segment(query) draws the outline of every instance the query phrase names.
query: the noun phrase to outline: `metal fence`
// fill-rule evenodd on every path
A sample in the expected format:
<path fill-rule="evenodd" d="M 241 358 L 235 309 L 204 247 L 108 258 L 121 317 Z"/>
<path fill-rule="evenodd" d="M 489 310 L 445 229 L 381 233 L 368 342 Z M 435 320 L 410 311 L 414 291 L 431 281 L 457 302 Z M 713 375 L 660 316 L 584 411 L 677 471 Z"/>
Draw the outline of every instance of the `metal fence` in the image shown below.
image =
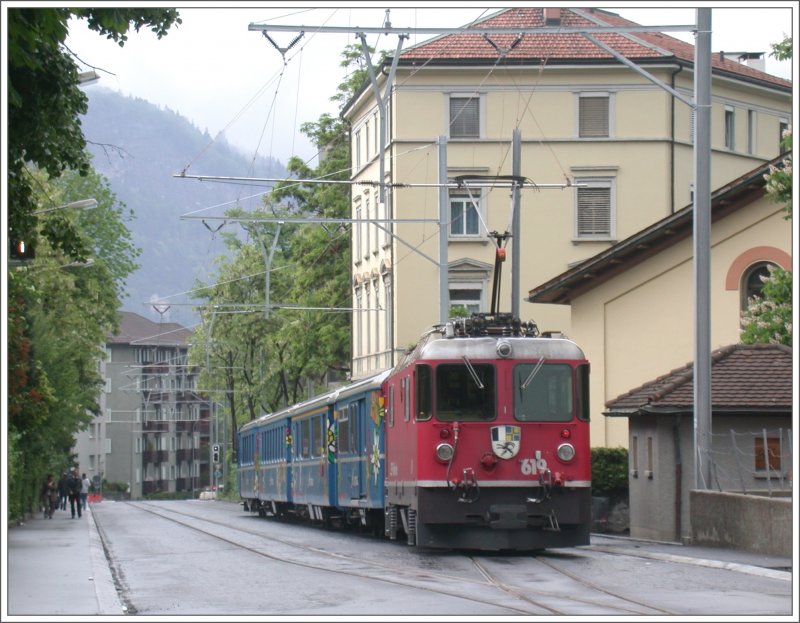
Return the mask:
<path fill-rule="evenodd" d="M 748 431 L 730 430 L 726 433 L 713 433 L 711 447 L 711 487 L 723 491 L 751 494 L 785 496 L 791 493 L 793 481 L 793 444 L 792 429 L 777 428 L 771 429 L 762 428 Z"/>

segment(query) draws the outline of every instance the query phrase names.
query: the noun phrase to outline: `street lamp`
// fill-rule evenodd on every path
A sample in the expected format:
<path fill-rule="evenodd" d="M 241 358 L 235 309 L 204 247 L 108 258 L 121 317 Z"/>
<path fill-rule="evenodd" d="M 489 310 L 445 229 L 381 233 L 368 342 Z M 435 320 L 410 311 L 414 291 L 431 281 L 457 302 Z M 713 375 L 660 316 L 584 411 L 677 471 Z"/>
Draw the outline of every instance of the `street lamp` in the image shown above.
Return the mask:
<path fill-rule="evenodd" d="M 32 212 L 33 215 L 43 214 L 65 209 L 76 209 L 83 210 L 96 208 L 98 205 L 97 199 L 92 198 L 75 201 L 61 206 L 39 210 Z"/>

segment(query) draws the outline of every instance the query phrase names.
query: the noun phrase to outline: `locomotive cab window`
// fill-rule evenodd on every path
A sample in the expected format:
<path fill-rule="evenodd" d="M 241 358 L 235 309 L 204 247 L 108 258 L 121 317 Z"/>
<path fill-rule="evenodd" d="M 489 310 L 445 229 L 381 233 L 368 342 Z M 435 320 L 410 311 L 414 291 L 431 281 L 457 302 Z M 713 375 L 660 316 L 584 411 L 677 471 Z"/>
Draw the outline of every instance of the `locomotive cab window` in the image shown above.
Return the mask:
<path fill-rule="evenodd" d="M 423 364 L 417 365 L 416 376 L 417 398 L 416 419 L 421 421 L 430 419 L 432 414 L 432 371 L 430 366 Z"/>
<path fill-rule="evenodd" d="M 435 376 L 436 398 L 436 418 L 443 421 L 483 421 L 495 419 L 495 370 L 493 365 L 473 363 L 466 359 L 462 364 L 442 364 L 437 367 Z"/>
<path fill-rule="evenodd" d="M 514 415 L 518 421 L 570 421 L 573 417 L 573 369 L 567 364 L 544 364 L 540 362 L 520 364 L 514 367 Z"/>

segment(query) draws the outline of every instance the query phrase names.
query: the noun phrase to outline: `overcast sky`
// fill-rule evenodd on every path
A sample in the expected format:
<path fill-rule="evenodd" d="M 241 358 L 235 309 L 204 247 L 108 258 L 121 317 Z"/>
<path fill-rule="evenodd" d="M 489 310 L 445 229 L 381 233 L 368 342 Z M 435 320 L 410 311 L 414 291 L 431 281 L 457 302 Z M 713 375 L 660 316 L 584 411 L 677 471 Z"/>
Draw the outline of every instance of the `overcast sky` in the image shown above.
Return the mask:
<path fill-rule="evenodd" d="M 191 9 L 178 7 L 183 23 L 160 40 L 147 31 L 132 34 L 123 48 L 87 29 L 83 20 L 72 23 L 67 45 L 82 61 L 101 70 L 98 85 L 174 110 L 216 138 L 220 132 L 248 155 L 272 156 L 284 163 L 293 153 L 309 161 L 316 152 L 298 129 L 303 122 L 316 121 L 322 112 L 337 113 L 337 104 L 328 100 L 346 76 L 339 65 L 345 45 L 359 42 L 354 34 L 313 33 L 316 26 L 381 27 L 389 7 L 393 27 L 459 27 L 500 9 L 501 5 L 464 2 L 438 4 L 445 9 L 409 8 L 409 4 L 377 4 L 356 3 L 353 8 L 336 8 L 336 3 L 312 5 L 287 2 L 282 10 L 237 3 L 234 8 L 194 2 Z M 791 8 L 793 2 L 740 4 L 728 9 L 712 5 L 712 50 L 771 52 L 771 45 L 791 33 L 797 19 Z M 643 25 L 675 25 L 694 24 L 695 8 L 629 9 L 617 3 L 608 9 Z M 297 32 L 273 32 L 271 43 L 261 32 L 247 30 L 250 23 L 271 23 L 304 27 L 305 35 L 290 48 Z M 792 79 L 792 62 L 779 63 L 767 57 L 767 72 Z M 396 35 L 370 35 L 367 41 L 378 49 L 396 49 Z M 426 39 L 432 35 L 412 35 L 402 49 Z M 693 42 L 692 33 L 674 32 L 672 36 Z M 289 48 L 283 55 L 277 48 Z M 187 154 L 187 162 L 196 155 Z"/>

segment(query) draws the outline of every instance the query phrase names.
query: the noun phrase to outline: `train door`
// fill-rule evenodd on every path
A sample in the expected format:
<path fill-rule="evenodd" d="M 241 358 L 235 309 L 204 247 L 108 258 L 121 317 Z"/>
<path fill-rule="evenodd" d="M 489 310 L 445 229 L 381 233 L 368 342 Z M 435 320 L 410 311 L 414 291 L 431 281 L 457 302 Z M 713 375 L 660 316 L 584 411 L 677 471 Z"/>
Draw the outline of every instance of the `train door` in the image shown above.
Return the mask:
<path fill-rule="evenodd" d="M 356 432 L 356 447 L 358 451 L 357 488 L 357 496 L 359 500 L 365 499 L 366 493 L 365 489 L 366 473 L 366 432 L 365 413 L 366 411 L 363 398 L 362 398 L 353 403 L 357 423 Z"/>

